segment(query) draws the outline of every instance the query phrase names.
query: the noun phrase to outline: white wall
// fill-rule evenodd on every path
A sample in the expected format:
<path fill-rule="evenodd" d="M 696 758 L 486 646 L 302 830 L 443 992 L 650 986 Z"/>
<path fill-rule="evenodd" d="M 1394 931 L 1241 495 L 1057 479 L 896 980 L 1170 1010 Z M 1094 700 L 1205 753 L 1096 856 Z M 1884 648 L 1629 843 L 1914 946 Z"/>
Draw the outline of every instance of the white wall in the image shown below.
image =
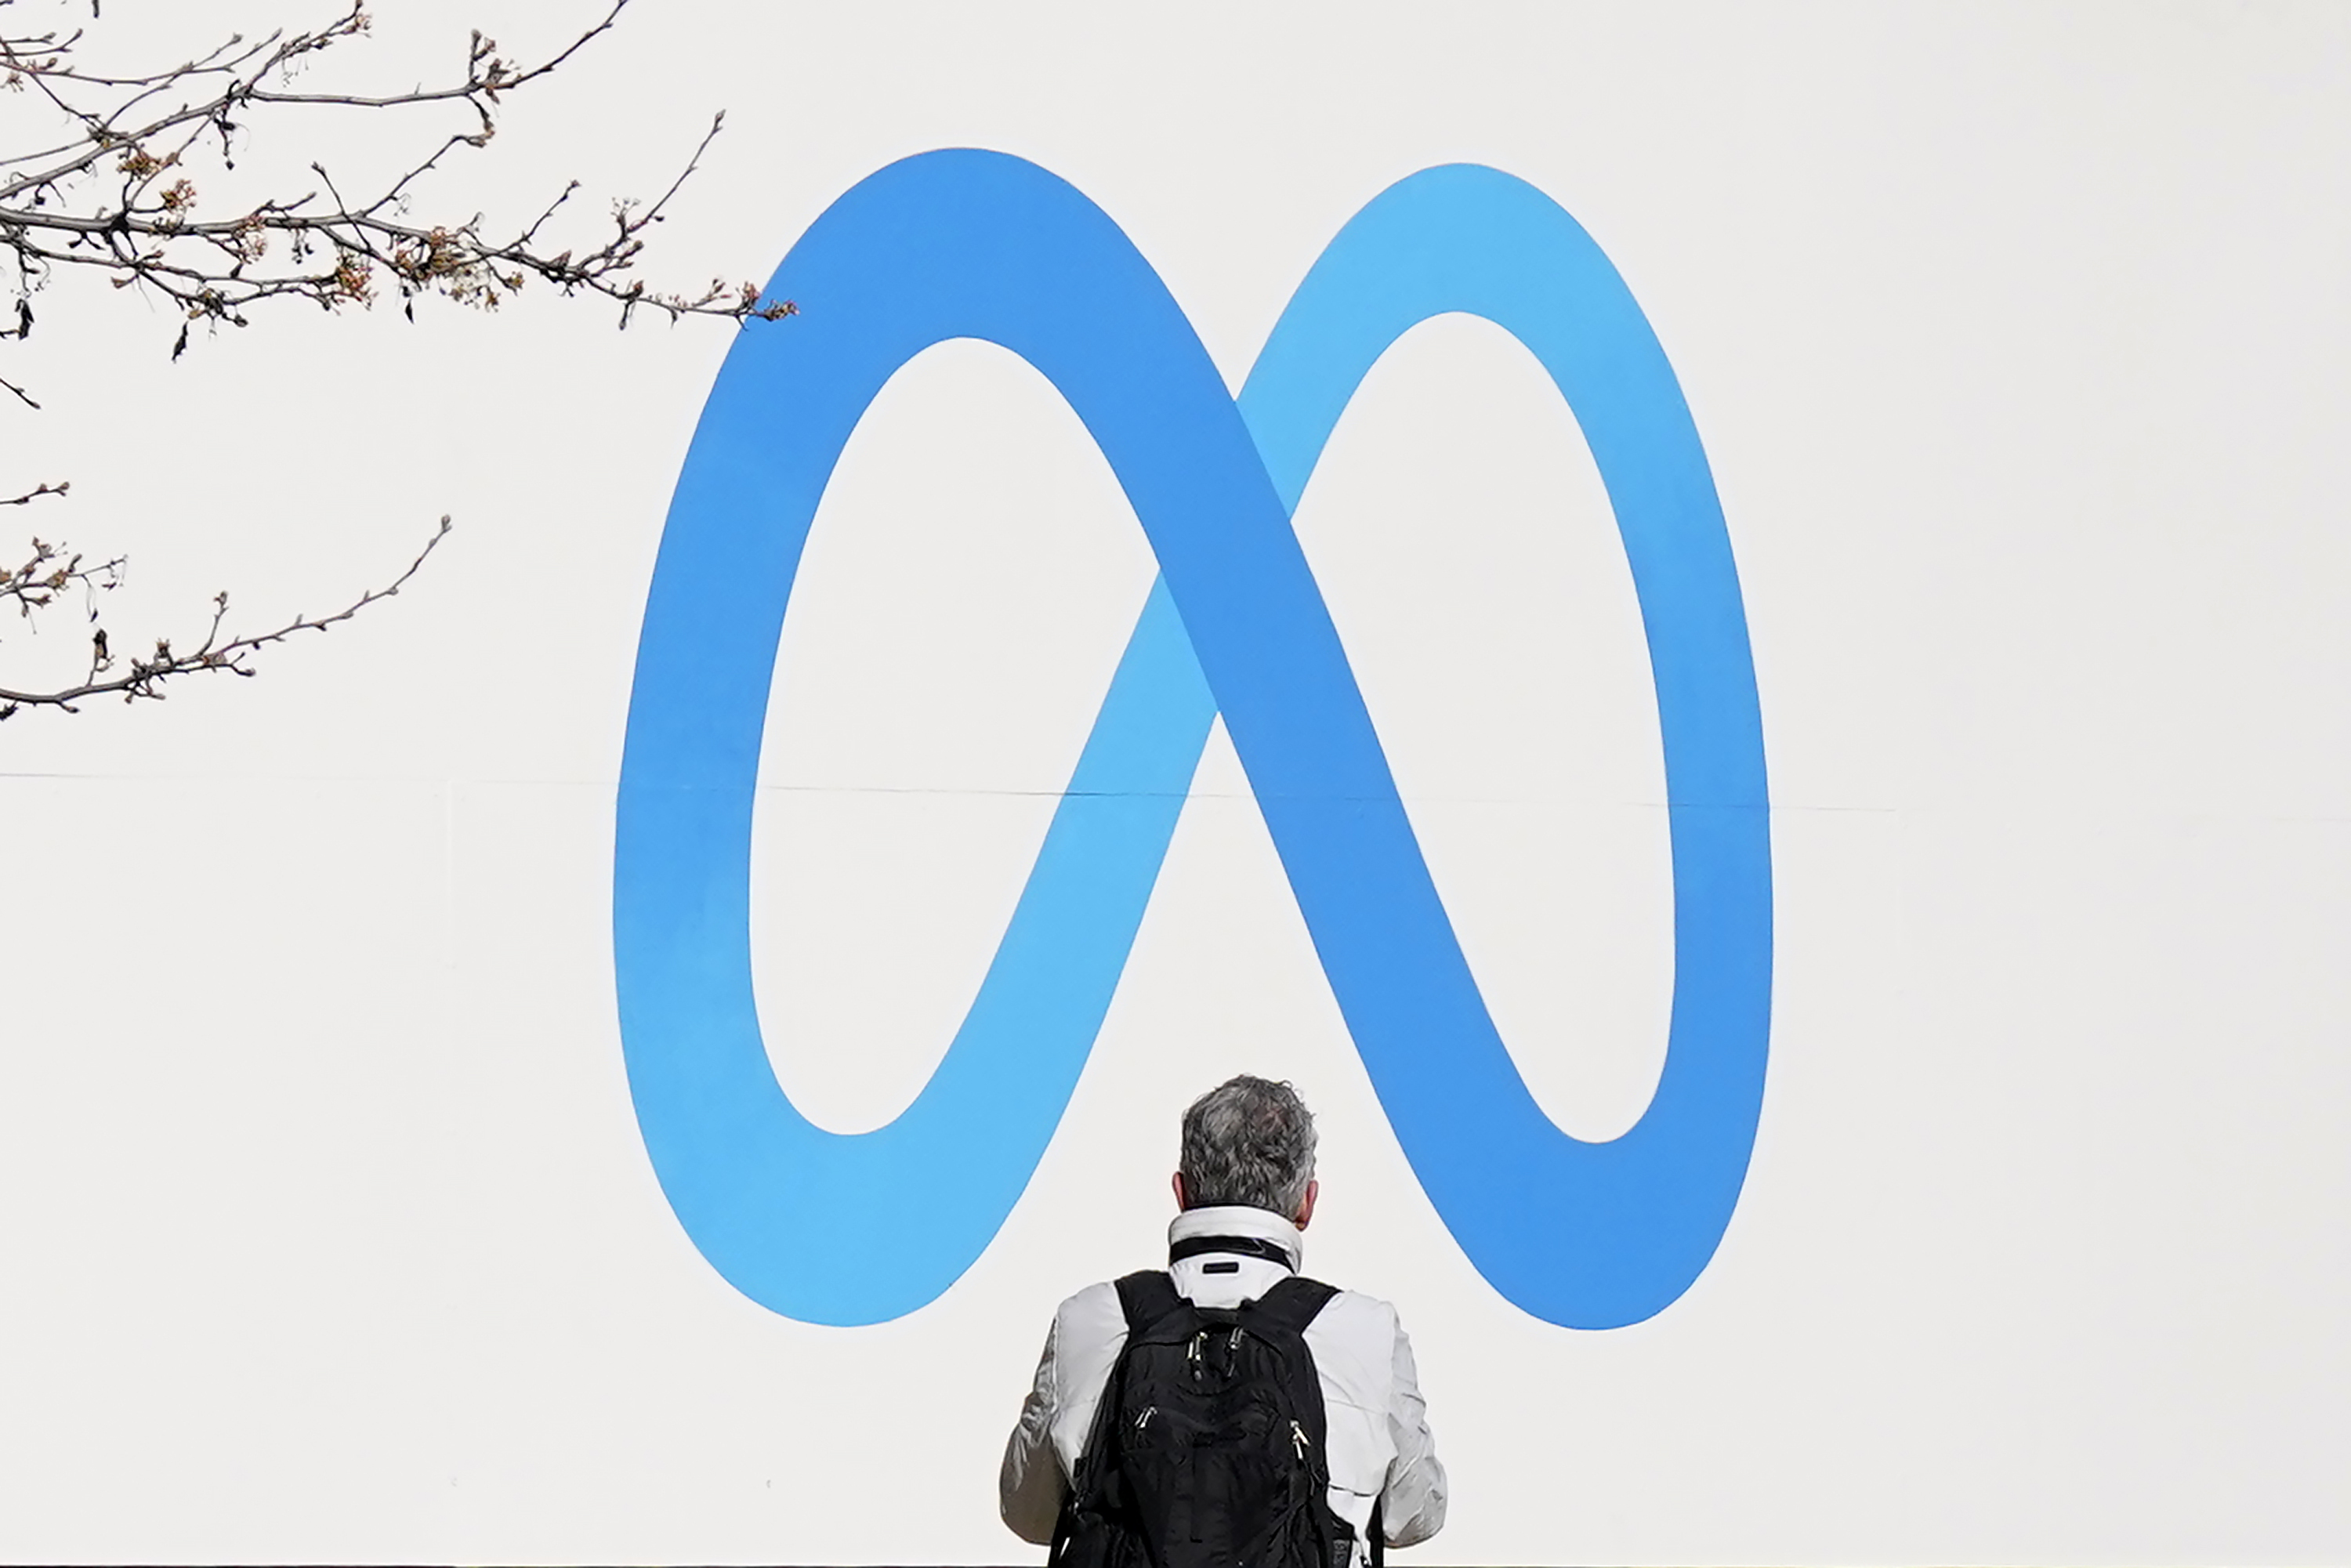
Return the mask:
<path fill-rule="evenodd" d="M 73 478 L 71 510 L 23 524 L 134 551 L 117 624 L 176 614 L 225 584 L 258 616 L 312 608 L 395 568 L 444 509 L 461 529 L 413 591 L 243 682 L 0 729 L 12 894 L 0 908 L 0 1554 L 13 1560 L 1029 1561 L 992 1514 L 995 1457 L 1056 1299 L 1155 1255 L 1180 1104 L 1233 1070 L 1293 1077 L 1321 1114 L 1325 1154 L 1313 1271 L 1395 1299 L 1413 1331 L 1455 1493 L 1453 1522 L 1417 1563 L 2325 1563 L 2348 1556 L 2351 991 L 2351 560 L 2341 434 L 2351 411 L 2351 12 L 2320 5 L 1189 7 L 651 5 L 514 115 L 474 199 L 519 204 L 568 173 L 648 191 L 722 105 L 730 127 L 663 236 L 656 267 L 762 277 L 831 197 L 895 156 L 952 143 L 1018 152 L 1070 178 L 1126 226 L 1236 384 L 1308 261 L 1364 200 L 1425 164 L 1488 162 L 1548 190 L 1612 253 L 1672 356 L 1712 459 L 1746 589 L 1772 769 L 1779 947 L 1771 1074 L 1753 1170 L 1721 1253 L 1687 1298 L 1635 1329 L 1575 1333 L 1520 1314 L 1464 1262 L 1385 1131 L 1230 749 L 1214 740 L 1110 1019 L 1052 1150 L 994 1248 L 942 1301 L 883 1327 L 822 1330 L 768 1314 L 705 1266 L 665 1207 L 632 1122 L 613 1010 L 610 932 L 612 807 L 637 625 L 665 504 L 726 329 L 611 330 L 593 308 L 274 323 L 164 362 L 172 323 L 100 290 L 59 293 L 22 359 L 52 411 L 8 413 L 12 478 Z M 1151 570 L 1109 471 L 1041 380 L 997 350 L 954 344 L 912 366 L 857 435 L 817 528 L 774 706 L 806 776 L 769 769 L 755 870 L 762 1005 L 785 1085 L 829 1126 L 876 1125 L 916 1092 L 984 968 Z M 1657 1070 L 1670 967 L 1660 779 L 1629 580 L 1565 405 L 1499 333 L 1457 319 L 1407 339 L 1351 409 L 1298 518 L 1474 966 L 1545 1109 L 1587 1137 L 1629 1124 Z M 381 59 L 406 72 L 476 21 L 520 50 L 555 39 L 557 6 L 431 4 L 385 16 Z M 123 30 L 178 37 L 263 8 L 123 3 Z M 1527 703 L 1559 717 L 1514 740 L 1491 716 Z M 1 627 L 0 661 L 59 656 Z"/>

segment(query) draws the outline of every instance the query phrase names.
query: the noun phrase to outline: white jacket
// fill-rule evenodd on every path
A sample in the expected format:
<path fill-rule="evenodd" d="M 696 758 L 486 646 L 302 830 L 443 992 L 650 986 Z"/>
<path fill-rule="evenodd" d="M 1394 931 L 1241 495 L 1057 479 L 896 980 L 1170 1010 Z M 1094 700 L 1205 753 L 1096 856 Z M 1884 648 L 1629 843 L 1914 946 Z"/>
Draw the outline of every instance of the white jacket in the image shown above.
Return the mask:
<path fill-rule="evenodd" d="M 1409 1546 L 1436 1533 L 1446 1518 L 1446 1477 L 1435 1452 L 1408 1340 L 1388 1302 L 1343 1291 L 1333 1297 L 1304 1332 L 1325 1403 L 1331 1505 L 1354 1527 L 1361 1563 L 1374 1503 L 1383 1499 L 1383 1531 L 1390 1546 Z M 1020 1416 L 1008 1444 L 998 1479 L 1003 1521 L 1026 1541 L 1046 1544 L 1128 1330 L 1114 1284 L 1106 1282 L 1089 1287 L 1061 1304 Z M 1170 1225 L 1169 1245 L 1197 1237 L 1245 1237 L 1275 1242 L 1289 1252 L 1292 1267 L 1247 1254 L 1207 1252 L 1179 1260 L 1169 1270 L 1178 1293 L 1202 1307 L 1228 1308 L 1257 1298 L 1302 1264 L 1302 1237 L 1296 1227 L 1270 1210 L 1222 1206 L 1185 1211 Z"/>

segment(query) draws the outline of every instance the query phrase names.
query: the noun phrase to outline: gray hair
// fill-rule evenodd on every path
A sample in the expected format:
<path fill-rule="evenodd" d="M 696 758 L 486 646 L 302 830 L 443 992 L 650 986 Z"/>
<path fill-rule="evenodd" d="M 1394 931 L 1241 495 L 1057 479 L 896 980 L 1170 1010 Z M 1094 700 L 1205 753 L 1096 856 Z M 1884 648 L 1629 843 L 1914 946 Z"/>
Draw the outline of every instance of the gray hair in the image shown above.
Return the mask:
<path fill-rule="evenodd" d="M 1235 1205 L 1271 1210 L 1286 1218 L 1296 1216 L 1313 1176 L 1317 1137 L 1312 1117 L 1290 1084 L 1242 1074 L 1196 1099 L 1183 1116 L 1179 1166 L 1188 1207 Z"/>

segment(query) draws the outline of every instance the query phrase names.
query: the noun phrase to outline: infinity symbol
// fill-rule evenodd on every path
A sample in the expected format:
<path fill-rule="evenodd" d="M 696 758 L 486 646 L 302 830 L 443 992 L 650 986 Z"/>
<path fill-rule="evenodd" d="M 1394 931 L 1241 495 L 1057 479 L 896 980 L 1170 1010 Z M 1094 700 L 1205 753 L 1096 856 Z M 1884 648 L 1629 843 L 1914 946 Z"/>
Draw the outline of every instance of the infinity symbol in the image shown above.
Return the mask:
<path fill-rule="evenodd" d="M 946 150 L 893 163 L 841 197 L 792 247 L 771 287 L 810 307 L 789 329 L 738 337 L 702 414 L 666 521 L 642 629 L 618 798 L 614 894 L 615 967 L 624 1051 L 639 1124 L 665 1195 L 702 1255 L 742 1293 L 795 1320 L 862 1325 L 906 1314 L 941 1295 L 986 1249 L 1026 1186 L 1071 1095 L 1124 964 L 1214 717 L 1221 711 L 1361 1059 L 1422 1186 L 1476 1269 L 1508 1300 L 1552 1323 L 1597 1329 L 1639 1322 L 1674 1301 L 1707 1266 L 1738 1202 L 1760 1113 L 1768 1037 L 1772 932 L 1768 809 L 1759 706 L 1736 569 L 1704 454 L 1664 351 L 1612 265 L 1573 219 L 1531 186 L 1482 166 L 1436 167 L 1394 185 L 1351 220 L 1306 277 L 1235 402 L 1164 283 L 1110 218 L 1068 183 L 1018 158 Z M 985 981 L 934 1077 L 894 1123 L 854 1136 L 818 1129 L 784 1095 L 766 1055 L 754 1000 L 747 915 L 755 779 L 778 642 L 807 533 L 848 437 L 889 376 L 925 347 L 957 337 L 998 342 L 1041 371 L 1080 416 L 1123 484 L 1162 569 Z M 1531 1097 L 1486 1009 L 1429 874 L 1345 654 L 1288 519 L 1331 432 L 1372 363 L 1412 325 L 1458 310 L 1500 324 L 1540 359 L 1579 421 L 1611 499 L 1643 612 L 1665 751 L 1675 896 L 1675 981 L 1667 1058 L 1651 1104 L 1630 1132 L 1598 1145 L 1560 1132 Z"/>

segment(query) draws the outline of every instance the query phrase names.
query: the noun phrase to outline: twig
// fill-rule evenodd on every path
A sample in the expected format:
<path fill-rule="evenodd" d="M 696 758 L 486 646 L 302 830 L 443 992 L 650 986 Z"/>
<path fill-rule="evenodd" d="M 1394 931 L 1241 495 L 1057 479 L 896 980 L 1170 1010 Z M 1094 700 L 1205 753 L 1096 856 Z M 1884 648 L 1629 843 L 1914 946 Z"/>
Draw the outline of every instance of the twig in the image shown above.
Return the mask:
<path fill-rule="evenodd" d="M 368 606 L 396 595 L 416 574 L 452 529 L 452 520 L 444 514 L 436 529 L 407 568 L 383 588 L 369 590 L 337 612 L 320 617 L 298 615 L 273 631 L 220 639 L 230 601 L 225 591 L 214 598 L 212 621 L 201 645 L 190 652 L 175 652 L 168 639 L 159 639 L 150 658 L 131 657 L 125 673 L 109 675 L 118 663 L 103 629 L 93 633 L 90 667 L 84 679 L 65 687 L 35 691 L 0 688 L 0 721 L 11 717 L 26 706 L 46 706 L 77 713 L 76 704 L 91 697 L 120 694 L 125 702 L 163 699 L 162 683 L 180 674 L 227 673 L 247 677 L 256 674 L 250 656 L 263 647 L 285 642 L 303 632 L 322 632 L 350 620 Z M 56 558 L 53 549 L 36 541 L 35 568 Z M 78 580 L 91 574 L 70 569 L 40 580 L 46 583 L 58 578 Z M 120 560 L 105 567 L 120 579 Z"/>
<path fill-rule="evenodd" d="M 32 298 L 61 268 L 92 268 L 115 285 L 169 300 L 180 319 L 171 357 L 185 352 L 193 323 L 246 325 L 257 306 L 298 299 L 329 309 L 372 304 L 387 277 L 411 317 L 421 296 L 492 309 L 535 277 L 565 295 L 596 296 L 616 305 L 624 328 L 641 305 L 680 318 L 777 320 L 797 312 L 752 284 L 713 280 L 698 292 L 653 289 L 635 271 L 648 237 L 722 130 L 716 116 L 676 177 L 650 206 L 616 201 L 601 244 L 551 253 L 540 235 L 582 187 L 572 180 L 522 229 L 489 231 L 480 214 L 433 221 L 411 214 L 429 180 L 460 150 L 487 147 L 508 96 L 553 74 L 617 25 L 632 0 L 611 0 L 601 19 L 538 64 L 517 65 L 477 30 L 467 43 L 462 72 L 394 93 L 305 90 L 295 79 L 316 57 L 366 37 L 371 21 L 361 0 L 350 0 L 338 16 L 310 30 L 231 37 L 180 63 L 144 72 L 84 67 L 85 31 L 0 31 L 0 89 L 31 95 L 58 123 L 43 146 L 0 157 L 0 286 L 16 285 L 16 324 L 0 341 L 22 341 L 35 326 Z M 341 623 L 410 582 L 450 529 L 447 517 L 402 574 L 328 617 L 298 617 L 272 632 L 223 638 L 228 595 L 215 596 L 210 627 L 193 653 L 158 639 L 152 656 L 122 659 L 98 622 L 98 599 L 122 582 L 123 558 L 97 562 L 37 538 L 24 565 L 0 572 L 0 599 L 37 632 L 43 612 L 78 591 L 89 608 L 90 664 L 82 680 L 50 691 L 0 688 L 0 720 L 31 706 L 72 710 L 86 698 L 120 694 L 126 702 L 160 698 L 173 677 L 224 671 L 250 677 L 257 650 Z M 431 140 L 396 178 L 348 197 L 321 162 L 308 163 L 319 189 L 226 210 L 206 205 L 196 178 L 213 164 L 234 170 L 237 138 L 254 121 L 301 111 L 389 113 Z M 41 407 L 27 388 L 0 375 L 0 391 L 29 409 Z M 0 505 L 23 506 L 69 488 L 47 482 Z M 465 115 L 455 130 L 423 118 L 438 110 Z"/>
<path fill-rule="evenodd" d="M 68 126 L 68 139 L 39 155 L 0 158 L 0 256 L 13 262 L 20 300 L 40 288 L 59 267 L 85 267 L 166 298 L 183 317 L 172 356 L 188 348 L 187 322 L 246 324 L 249 310 L 270 300 L 302 299 L 329 309 L 374 302 L 379 277 L 389 277 L 409 312 L 424 294 L 491 309 L 534 277 L 567 294 L 588 293 L 617 304 L 624 326 L 641 305 L 668 315 L 775 320 L 795 313 L 793 303 L 766 297 L 756 284 L 715 279 L 697 291 L 653 288 L 635 274 L 647 238 L 724 125 L 719 115 L 662 195 L 649 205 L 617 201 L 602 243 L 550 253 L 540 246 L 540 232 L 580 187 L 570 183 L 524 228 L 494 236 L 478 215 L 432 223 L 406 214 L 419 185 L 455 150 L 487 146 L 507 97 L 558 70 L 620 21 L 631 0 L 614 0 L 601 18 L 542 63 L 521 68 L 477 31 L 469 41 L 461 78 L 398 93 L 316 92 L 289 86 L 295 68 L 368 33 L 369 14 L 356 2 L 325 26 L 248 42 L 235 37 L 183 63 L 143 74 L 81 70 L 75 60 L 83 35 L 0 37 L 0 87 L 37 89 Z M 223 164 L 233 167 L 232 135 L 255 116 L 284 108 L 399 111 L 460 103 L 472 110 L 473 129 L 448 133 L 368 197 L 346 196 L 322 163 L 309 165 L 323 190 L 207 216 L 194 175 L 204 138 L 216 134 Z M 0 389 L 36 407 L 28 391 L 0 377 Z"/>

